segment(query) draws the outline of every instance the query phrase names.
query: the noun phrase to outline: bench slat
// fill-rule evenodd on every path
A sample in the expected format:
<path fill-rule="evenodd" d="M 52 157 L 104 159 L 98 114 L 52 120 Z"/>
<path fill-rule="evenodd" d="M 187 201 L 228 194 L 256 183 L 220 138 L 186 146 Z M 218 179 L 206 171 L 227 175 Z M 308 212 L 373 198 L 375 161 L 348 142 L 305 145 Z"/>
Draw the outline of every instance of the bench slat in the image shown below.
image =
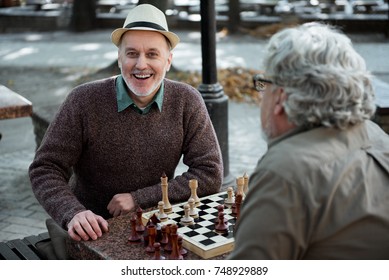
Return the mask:
<path fill-rule="evenodd" d="M 29 248 L 27 244 L 25 244 L 22 240 L 18 239 L 14 240 L 12 240 L 7 242 L 8 245 L 12 248 L 16 250 L 21 255 L 23 259 L 30 260 L 40 260 L 41 258 L 33 251 Z"/>
<path fill-rule="evenodd" d="M 6 243 L 2 242 L 0 244 L 0 259 L 7 260 L 20 260 L 20 257 L 16 254 L 13 251 Z"/>

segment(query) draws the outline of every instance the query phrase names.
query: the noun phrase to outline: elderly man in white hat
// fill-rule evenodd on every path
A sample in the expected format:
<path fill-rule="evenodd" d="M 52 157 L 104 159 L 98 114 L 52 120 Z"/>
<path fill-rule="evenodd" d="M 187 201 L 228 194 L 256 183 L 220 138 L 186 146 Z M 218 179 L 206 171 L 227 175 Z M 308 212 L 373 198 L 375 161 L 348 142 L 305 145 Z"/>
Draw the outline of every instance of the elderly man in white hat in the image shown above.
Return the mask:
<path fill-rule="evenodd" d="M 108 224 L 106 219 L 130 213 L 139 207 L 143 208 L 156 207 L 162 199 L 161 176 L 166 175 L 168 179 L 168 198 L 171 203 L 186 201 L 190 196 L 189 179 L 198 179 L 198 195 L 203 196 L 218 192 L 221 186 L 223 177 L 223 165 L 218 141 L 203 99 L 196 89 L 186 84 L 166 79 L 165 75 L 172 63 L 172 50 L 179 41 L 178 35 L 169 31 L 164 13 L 151 5 L 139 5 L 130 11 L 122 28 L 115 29 L 111 36 L 112 41 L 118 48 L 118 64 L 121 70 L 121 75 L 80 85 L 71 91 L 48 129 L 45 137 L 30 167 L 29 172 L 33 190 L 37 198 L 56 223 L 66 230 L 73 240 L 95 240 L 108 231 Z M 182 174 L 174 174 L 182 156 L 188 170 Z"/>

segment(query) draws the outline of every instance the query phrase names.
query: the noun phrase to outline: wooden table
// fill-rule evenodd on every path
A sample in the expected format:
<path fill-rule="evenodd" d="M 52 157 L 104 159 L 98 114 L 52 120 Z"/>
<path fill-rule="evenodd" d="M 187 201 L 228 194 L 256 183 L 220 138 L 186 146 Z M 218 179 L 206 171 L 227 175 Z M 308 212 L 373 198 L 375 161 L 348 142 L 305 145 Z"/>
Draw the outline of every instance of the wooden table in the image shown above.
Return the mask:
<path fill-rule="evenodd" d="M 97 240 L 93 241 L 81 241 L 79 242 L 68 239 L 67 243 L 68 253 L 72 259 L 81 260 L 105 260 L 103 259 L 112 260 L 149 260 L 154 255 L 150 253 L 145 252 L 145 246 L 143 242 L 139 243 L 129 243 L 128 239 L 130 236 L 130 215 L 125 216 L 121 216 L 114 218 L 108 220 L 110 231 Z M 187 255 L 183 259 L 190 260 L 201 260 L 201 257 L 189 251 Z M 212 259 L 224 259 L 227 255 L 221 255 L 219 256 Z M 162 250 L 161 251 L 162 255 L 166 256 Z"/>

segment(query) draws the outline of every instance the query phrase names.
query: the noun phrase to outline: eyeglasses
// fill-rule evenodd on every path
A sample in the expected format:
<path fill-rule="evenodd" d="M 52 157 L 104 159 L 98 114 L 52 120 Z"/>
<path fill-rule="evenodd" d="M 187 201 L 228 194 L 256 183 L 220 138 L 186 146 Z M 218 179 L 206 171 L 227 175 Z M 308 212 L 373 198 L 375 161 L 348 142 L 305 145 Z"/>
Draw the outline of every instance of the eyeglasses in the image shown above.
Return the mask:
<path fill-rule="evenodd" d="M 266 84 L 273 84 L 273 82 L 272 81 L 265 78 L 264 74 L 257 74 L 253 76 L 253 80 L 254 88 L 258 91 L 264 91 L 266 88 Z"/>

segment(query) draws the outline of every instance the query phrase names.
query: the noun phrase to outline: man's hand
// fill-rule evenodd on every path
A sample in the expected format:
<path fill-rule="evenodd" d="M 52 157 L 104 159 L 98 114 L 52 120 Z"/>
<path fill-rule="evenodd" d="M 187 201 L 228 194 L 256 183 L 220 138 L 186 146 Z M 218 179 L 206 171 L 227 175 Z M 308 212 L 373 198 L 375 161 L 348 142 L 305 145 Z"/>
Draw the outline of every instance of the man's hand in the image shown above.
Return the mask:
<path fill-rule="evenodd" d="M 108 223 L 105 219 L 89 210 L 86 210 L 75 215 L 68 225 L 68 233 L 70 237 L 74 240 L 78 241 L 85 240 L 85 241 L 90 239 L 95 240 L 100 237 L 101 237 L 103 233 L 108 232 Z"/>
<path fill-rule="evenodd" d="M 129 213 L 130 211 L 134 209 L 135 205 L 133 198 L 130 193 L 120 193 L 122 194 L 117 194 L 113 196 L 107 207 L 108 210 L 110 214 L 114 217 L 116 217 L 120 215 L 124 215 Z"/>

